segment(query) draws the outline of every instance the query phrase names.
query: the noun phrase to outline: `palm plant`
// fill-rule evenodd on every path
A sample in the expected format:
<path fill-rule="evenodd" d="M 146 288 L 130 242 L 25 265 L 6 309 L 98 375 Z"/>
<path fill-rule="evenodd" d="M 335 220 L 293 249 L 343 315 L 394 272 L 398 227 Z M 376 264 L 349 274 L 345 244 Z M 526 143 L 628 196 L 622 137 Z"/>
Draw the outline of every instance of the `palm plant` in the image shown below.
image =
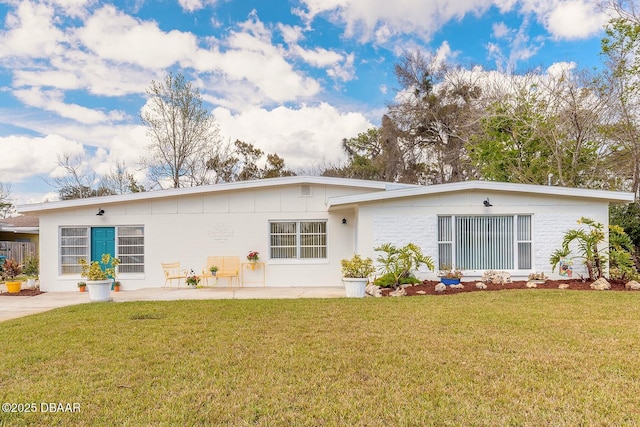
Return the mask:
<path fill-rule="evenodd" d="M 401 278 L 408 277 L 411 273 L 419 268 L 422 264 L 426 265 L 428 269 L 433 270 L 434 265 L 431 257 L 423 255 L 421 248 L 414 244 L 410 243 L 400 249 L 389 243 L 385 243 L 374 250 L 384 252 L 384 254 L 377 257 L 377 261 L 381 263 L 386 274 L 391 274 L 394 279 L 394 289 L 398 287 Z"/>
<path fill-rule="evenodd" d="M 553 272 L 562 259 L 568 257 L 571 252 L 570 246 L 574 241 L 577 245 L 579 256 L 575 257 L 583 259 L 587 267 L 590 280 L 595 280 L 603 276 L 603 267 L 607 261 L 608 246 L 598 248 L 605 240 L 604 225 L 589 218 L 581 217 L 577 224 L 583 224 L 589 227 L 589 230 L 581 229 L 573 229 L 566 232 L 563 239 L 562 248 L 553 252 L 550 260 Z"/>

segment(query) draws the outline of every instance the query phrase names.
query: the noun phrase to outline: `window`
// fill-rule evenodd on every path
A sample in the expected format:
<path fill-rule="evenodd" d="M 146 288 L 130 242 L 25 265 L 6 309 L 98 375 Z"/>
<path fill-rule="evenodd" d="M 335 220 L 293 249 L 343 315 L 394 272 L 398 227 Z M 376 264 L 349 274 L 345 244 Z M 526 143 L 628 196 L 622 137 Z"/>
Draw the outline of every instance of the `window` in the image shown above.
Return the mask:
<path fill-rule="evenodd" d="M 270 257 L 273 259 L 315 259 L 327 257 L 326 250 L 326 221 L 274 221 L 270 223 Z"/>
<path fill-rule="evenodd" d="M 531 269 L 532 261 L 531 215 L 511 215 L 507 216 L 443 216 L 438 218 L 438 238 L 439 268 L 449 267 L 464 270 L 480 270 L 497 269 L 502 270 L 525 269 Z"/>
<path fill-rule="evenodd" d="M 126 226 L 117 228 L 117 255 L 120 261 L 118 268 L 118 273 L 144 273 L 144 227 L 140 226 Z"/>
<path fill-rule="evenodd" d="M 144 273 L 144 226 L 122 226 L 115 228 L 116 234 L 116 255 L 121 262 L 117 269 L 118 274 L 125 273 Z M 91 233 L 89 227 L 60 227 L 60 274 L 81 274 L 81 266 L 78 261 L 81 258 L 90 259 Z"/>
<path fill-rule="evenodd" d="M 60 229 L 60 274 L 80 274 L 81 270 L 81 266 L 78 260 L 82 258 L 88 259 L 89 249 L 89 229 L 86 227 L 64 227 Z"/>

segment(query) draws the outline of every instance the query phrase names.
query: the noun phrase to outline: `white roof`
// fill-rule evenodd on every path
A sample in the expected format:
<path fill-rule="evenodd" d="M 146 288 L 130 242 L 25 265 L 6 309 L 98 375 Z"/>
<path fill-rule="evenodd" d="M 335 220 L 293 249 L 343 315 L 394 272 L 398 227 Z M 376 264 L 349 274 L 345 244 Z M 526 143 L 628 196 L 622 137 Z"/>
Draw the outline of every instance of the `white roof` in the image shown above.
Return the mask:
<path fill-rule="evenodd" d="M 286 177 L 254 180 L 189 187 L 116 195 L 38 203 L 18 206 L 17 211 L 21 213 L 36 213 L 51 210 L 77 207 L 98 206 L 104 206 L 109 204 L 152 199 L 156 199 L 186 195 L 202 194 L 229 191 L 290 185 L 312 184 L 362 188 L 374 191 L 380 191 L 413 188 L 420 187 L 417 185 L 355 179 L 313 176 L 292 176 Z"/>
<path fill-rule="evenodd" d="M 614 203 L 626 203 L 634 201 L 634 194 L 629 192 L 623 192 L 585 189 L 551 186 L 482 181 L 465 181 L 461 182 L 424 186 L 417 186 L 410 188 L 388 191 L 346 196 L 331 197 L 328 201 L 329 208 L 353 204 L 410 197 L 465 191 L 479 190 L 519 193 L 525 193 L 541 195 L 571 197 L 597 199 Z"/>

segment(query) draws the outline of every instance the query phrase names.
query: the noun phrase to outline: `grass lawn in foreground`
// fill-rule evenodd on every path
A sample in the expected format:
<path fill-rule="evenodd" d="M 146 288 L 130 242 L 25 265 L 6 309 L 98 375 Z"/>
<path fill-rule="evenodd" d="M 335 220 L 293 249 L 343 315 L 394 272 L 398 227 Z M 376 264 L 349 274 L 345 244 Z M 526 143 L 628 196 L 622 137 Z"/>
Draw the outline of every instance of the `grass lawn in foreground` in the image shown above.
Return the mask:
<path fill-rule="evenodd" d="M 260 425 L 265 426 L 328 425 L 402 426 L 407 425 L 539 426 L 640 425 L 640 293 L 525 290 L 462 294 L 456 296 L 367 299 L 225 300 L 85 304 L 0 323 L 0 403 L 36 404 L 36 413 L 0 412 L 0 425 Z M 43 412 L 42 403 L 80 404 L 78 413 Z"/>

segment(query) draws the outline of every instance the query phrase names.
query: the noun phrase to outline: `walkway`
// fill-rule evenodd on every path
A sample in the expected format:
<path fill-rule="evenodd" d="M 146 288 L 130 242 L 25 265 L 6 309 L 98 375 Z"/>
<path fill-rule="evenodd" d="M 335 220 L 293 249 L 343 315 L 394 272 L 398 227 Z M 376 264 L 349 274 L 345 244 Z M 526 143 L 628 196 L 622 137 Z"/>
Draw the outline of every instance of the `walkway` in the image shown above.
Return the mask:
<path fill-rule="evenodd" d="M 344 287 L 294 287 L 282 288 L 248 287 L 246 288 L 207 288 L 197 289 L 175 288 L 149 288 L 131 291 L 111 292 L 112 297 L 114 302 L 135 301 L 160 301 L 214 299 L 282 299 L 305 298 L 330 298 L 345 297 Z M 88 292 L 81 293 L 82 292 L 48 292 L 35 296 L 0 296 L 0 321 L 16 318 L 46 311 L 60 307 L 90 302 Z M 0 286 L 0 291 L 6 291 L 4 286 Z"/>

